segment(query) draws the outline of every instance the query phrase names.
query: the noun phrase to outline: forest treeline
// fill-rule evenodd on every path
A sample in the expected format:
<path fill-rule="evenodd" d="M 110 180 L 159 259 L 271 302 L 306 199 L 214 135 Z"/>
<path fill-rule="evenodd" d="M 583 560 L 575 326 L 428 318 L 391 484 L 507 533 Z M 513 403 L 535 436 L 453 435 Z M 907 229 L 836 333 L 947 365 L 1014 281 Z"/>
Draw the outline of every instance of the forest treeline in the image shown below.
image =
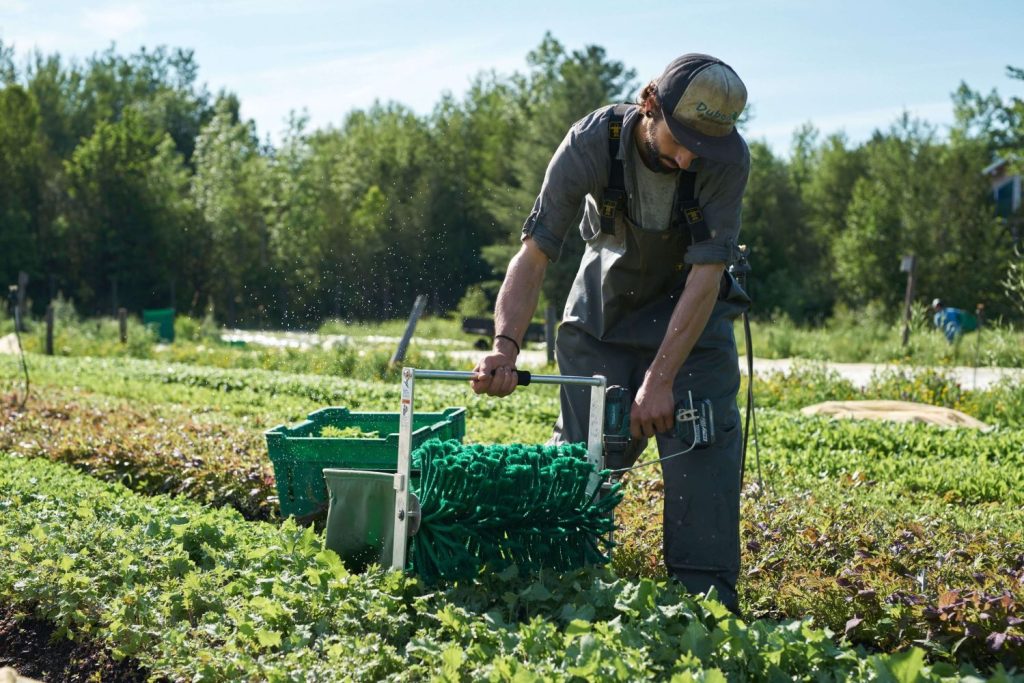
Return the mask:
<path fill-rule="evenodd" d="M 199 80 L 199 67 L 191 50 L 160 47 L 125 55 L 112 48 L 80 62 L 38 53 L 17 62 L 13 46 L 0 44 L 0 276 L 5 286 L 26 271 L 35 315 L 60 291 L 85 315 L 168 306 L 197 316 L 211 308 L 221 323 L 246 326 L 314 326 L 324 318 L 373 319 L 403 316 L 418 293 L 428 294 L 434 312 L 452 311 L 467 293 L 493 295 L 540 185 L 549 157 L 573 121 L 603 104 L 634 99 L 642 83 L 634 69 L 595 46 L 572 52 L 548 34 L 528 56 L 525 73 L 480 73 L 461 97 L 444 93 L 428 115 L 389 101 L 351 112 L 339 124 L 312 130 L 303 114 L 293 114 L 277 145 L 260 135 L 253 122 L 240 119 L 240 99 L 230 92 L 211 93 Z M 741 241 L 751 246 L 757 315 L 783 313 L 798 321 L 820 321 L 838 305 L 857 308 L 874 303 L 897 310 L 904 295 L 900 256 L 916 253 L 918 299 L 937 296 L 967 308 L 984 301 L 991 313 L 1013 315 L 1015 302 L 1003 282 L 1015 258 L 1011 225 L 995 216 L 989 182 L 981 171 L 996 157 L 1024 160 L 1024 102 L 976 91 L 965 83 L 950 97 L 956 124 L 947 132 L 905 115 L 861 144 L 852 144 L 841 134 L 824 136 L 808 124 L 796 131 L 786 157 L 751 139 L 752 170 L 744 207 Z M 559 303 L 575 270 L 583 240 L 571 238 L 545 284 L 545 300 Z M 1024 80 L 1024 72 L 1008 66 L 1008 78 Z"/>

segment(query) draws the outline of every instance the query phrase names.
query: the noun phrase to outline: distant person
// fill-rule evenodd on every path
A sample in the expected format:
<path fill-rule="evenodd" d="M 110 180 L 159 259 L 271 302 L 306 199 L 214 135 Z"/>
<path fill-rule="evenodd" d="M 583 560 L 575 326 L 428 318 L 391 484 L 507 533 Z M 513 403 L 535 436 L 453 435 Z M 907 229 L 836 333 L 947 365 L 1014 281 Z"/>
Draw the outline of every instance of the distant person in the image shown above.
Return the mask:
<path fill-rule="evenodd" d="M 937 298 L 932 301 L 931 308 L 933 312 L 933 322 L 936 328 L 942 331 L 949 343 L 953 343 L 963 334 L 977 329 L 978 323 L 976 316 L 962 309 L 944 306 L 941 300 Z"/>

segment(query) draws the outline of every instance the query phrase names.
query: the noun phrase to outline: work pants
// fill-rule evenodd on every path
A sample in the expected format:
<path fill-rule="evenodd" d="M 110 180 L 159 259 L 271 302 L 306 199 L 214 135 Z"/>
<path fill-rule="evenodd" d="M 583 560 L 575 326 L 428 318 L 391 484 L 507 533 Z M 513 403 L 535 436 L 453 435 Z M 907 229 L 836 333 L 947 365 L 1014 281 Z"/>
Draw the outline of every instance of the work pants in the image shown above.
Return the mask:
<path fill-rule="evenodd" d="M 722 603 L 738 614 L 737 582 L 740 562 L 739 525 L 741 452 L 740 419 L 736 401 L 740 380 L 732 317 L 720 302 L 673 383 L 674 402 L 688 401 L 691 393 L 695 405 L 702 399 L 712 400 L 715 443 L 660 463 L 664 484 L 663 556 L 667 571 L 693 593 L 704 593 L 714 586 Z M 560 372 L 570 375 L 605 375 L 609 385 L 627 386 L 634 398 L 655 355 L 651 348 L 640 348 L 616 341 L 601 341 L 569 323 L 560 326 L 555 351 Z M 589 387 L 561 387 L 561 411 L 552 439 L 553 443 L 586 442 L 589 413 Z M 687 449 L 691 444 L 670 433 L 655 435 L 660 458 Z M 613 469 L 630 466 L 647 445 L 647 439 L 634 440 L 623 462 L 606 462 L 606 467 Z"/>

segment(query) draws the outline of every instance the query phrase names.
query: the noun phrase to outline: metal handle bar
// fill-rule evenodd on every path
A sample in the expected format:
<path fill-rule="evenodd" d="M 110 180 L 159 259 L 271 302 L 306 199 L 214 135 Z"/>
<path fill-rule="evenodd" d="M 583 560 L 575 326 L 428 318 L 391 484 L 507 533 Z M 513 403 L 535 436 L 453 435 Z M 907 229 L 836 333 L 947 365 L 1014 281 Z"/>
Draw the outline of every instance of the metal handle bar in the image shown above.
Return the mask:
<path fill-rule="evenodd" d="M 518 379 L 517 386 L 527 386 L 532 383 L 541 384 L 575 385 L 586 386 L 603 386 L 605 382 L 602 378 L 591 376 L 551 375 L 537 375 L 527 371 L 517 370 Z M 476 376 L 476 372 L 466 371 L 459 371 L 412 369 L 415 378 L 446 380 L 470 380 Z"/>

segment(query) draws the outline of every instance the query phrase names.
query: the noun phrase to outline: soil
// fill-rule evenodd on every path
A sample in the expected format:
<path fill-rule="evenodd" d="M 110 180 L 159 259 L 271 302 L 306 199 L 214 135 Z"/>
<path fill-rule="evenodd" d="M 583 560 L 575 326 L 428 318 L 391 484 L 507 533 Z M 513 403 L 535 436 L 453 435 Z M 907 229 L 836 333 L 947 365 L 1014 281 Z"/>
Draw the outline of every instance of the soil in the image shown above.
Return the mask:
<path fill-rule="evenodd" d="M 19 675 L 49 682 L 85 683 L 89 681 L 99 681 L 117 683 L 130 683 L 146 681 L 147 674 L 136 661 L 129 659 L 116 661 L 108 650 L 94 642 L 75 642 L 65 639 L 55 641 L 51 639 L 55 628 L 47 622 L 30 618 L 15 619 L 16 612 L 11 606 L 0 606 L 0 667 L 8 666 L 16 669 Z"/>

